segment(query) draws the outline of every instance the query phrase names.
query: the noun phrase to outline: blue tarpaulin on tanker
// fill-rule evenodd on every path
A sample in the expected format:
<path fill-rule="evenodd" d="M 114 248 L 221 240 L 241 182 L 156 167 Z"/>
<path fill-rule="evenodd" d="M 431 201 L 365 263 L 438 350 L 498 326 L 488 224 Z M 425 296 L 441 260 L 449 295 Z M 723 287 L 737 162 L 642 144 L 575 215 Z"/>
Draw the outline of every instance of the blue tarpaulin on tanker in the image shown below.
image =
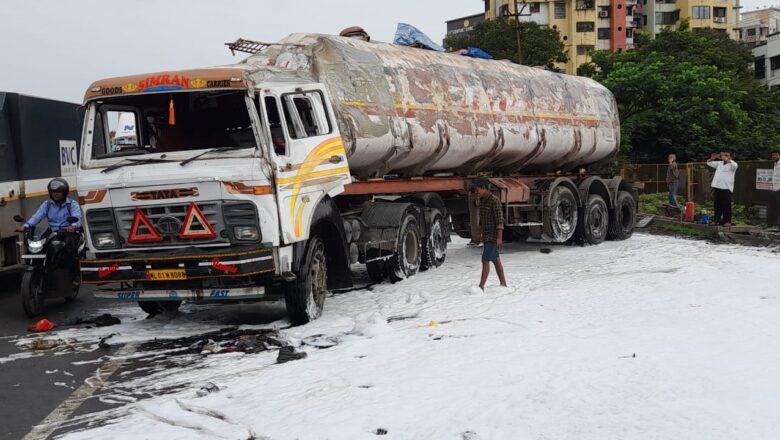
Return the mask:
<path fill-rule="evenodd" d="M 394 44 L 409 46 L 417 45 L 418 44 L 423 46 L 427 49 L 441 52 L 445 51 L 443 47 L 435 43 L 426 35 L 423 32 L 411 25 L 403 23 L 399 23 L 397 29 L 394 40 Z"/>
<path fill-rule="evenodd" d="M 463 55 L 475 58 L 488 59 L 493 59 L 493 56 L 492 56 L 486 52 L 478 48 L 470 47 L 469 46 L 467 50 Z"/>

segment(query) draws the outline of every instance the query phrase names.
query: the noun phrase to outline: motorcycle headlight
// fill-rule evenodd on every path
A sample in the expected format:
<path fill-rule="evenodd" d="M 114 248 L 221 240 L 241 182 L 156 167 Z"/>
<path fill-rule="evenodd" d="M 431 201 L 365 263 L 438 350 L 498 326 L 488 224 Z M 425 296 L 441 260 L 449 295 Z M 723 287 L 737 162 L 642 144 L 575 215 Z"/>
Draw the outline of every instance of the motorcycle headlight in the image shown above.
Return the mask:
<path fill-rule="evenodd" d="M 40 253 L 43 248 L 45 241 L 46 240 L 39 240 L 37 241 L 29 241 L 28 244 L 28 248 L 31 253 Z"/>
<path fill-rule="evenodd" d="M 246 241 L 257 241 L 261 238 L 257 227 L 253 226 L 234 226 L 234 235 L 237 240 Z"/>
<path fill-rule="evenodd" d="M 96 233 L 93 237 L 94 246 L 99 249 L 112 248 L 116 247 L 116 239 L 113 233 Z"/>

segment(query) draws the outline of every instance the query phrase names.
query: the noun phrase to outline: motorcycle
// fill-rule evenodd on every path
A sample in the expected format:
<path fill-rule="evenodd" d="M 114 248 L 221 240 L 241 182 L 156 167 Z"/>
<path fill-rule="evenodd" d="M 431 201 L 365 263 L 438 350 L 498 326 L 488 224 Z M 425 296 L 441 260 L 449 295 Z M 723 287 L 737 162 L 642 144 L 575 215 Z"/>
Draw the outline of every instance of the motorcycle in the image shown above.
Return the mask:
<path fill-rule="evenodd" d="M 21 287 L 22 305 L 27 317 L 34 317 L 42 312 L 46 299 L 53 298 L 63 298 L 67 301 L 72 301 L 77 297 L 80 287 L 80 278 L 77 262 L 72 261 L 73 255 L 67 255 L 66 248 L 68 234 L 77 234 L 76 259 L 81 258 L 85 252 L 85 241 L 83 235 L 77 232 L 59 231 L 52 231 L 49 227 L 42 235 L 36 235 L 36 228 L 30 228 L 25 231 L 25 240 L 29 253 L 22 256 L 28 266 L 22 276 Z M 75 217 L 68 217 L 67 221 L 74 224 L 79 220 Z M 18 215 L 13 218 L 18 222 L 23 223 L 25 219 Z"/>

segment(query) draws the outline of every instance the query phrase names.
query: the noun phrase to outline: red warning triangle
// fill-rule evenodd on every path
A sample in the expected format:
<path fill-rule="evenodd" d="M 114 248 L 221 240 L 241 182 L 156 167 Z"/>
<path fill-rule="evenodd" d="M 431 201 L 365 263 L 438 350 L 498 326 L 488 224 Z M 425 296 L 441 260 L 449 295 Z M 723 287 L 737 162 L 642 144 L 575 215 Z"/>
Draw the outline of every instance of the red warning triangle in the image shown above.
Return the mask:
<path fill-rule="evenodd" d="M 213 228 L 206 219 L 204 214 L 200 210 L 195 203 L 191 203 L 186 214 L 182 227 L 179 234 L 179 238 L 186 239 L 205 239 L 217 237 Z M 199 224 L 199 227 L 194 227 L 196 219 Z"/>
<path fill-rule="evenodd" d="M 136 208 L 128 240 L 128 242 L 133 243 L 159 242 L 163 240 L 163 238 L 143 213 L 140 208 Z M 145 228 L 146 230 L 142 232 L 141 228 Z"/>

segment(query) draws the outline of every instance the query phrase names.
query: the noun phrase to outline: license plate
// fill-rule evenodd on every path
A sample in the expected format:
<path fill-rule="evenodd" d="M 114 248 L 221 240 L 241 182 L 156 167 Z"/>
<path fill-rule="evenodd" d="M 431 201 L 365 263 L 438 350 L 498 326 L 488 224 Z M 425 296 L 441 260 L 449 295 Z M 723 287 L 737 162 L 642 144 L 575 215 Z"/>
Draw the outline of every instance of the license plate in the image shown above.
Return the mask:
<path fill-rule="evenodd" d="M 173 280 L 183 280 L 187 279 L 186 269 L 170 269 L 168 270 L 148 270 L 146 273 L 148 280 L 162 281 Z"/>

